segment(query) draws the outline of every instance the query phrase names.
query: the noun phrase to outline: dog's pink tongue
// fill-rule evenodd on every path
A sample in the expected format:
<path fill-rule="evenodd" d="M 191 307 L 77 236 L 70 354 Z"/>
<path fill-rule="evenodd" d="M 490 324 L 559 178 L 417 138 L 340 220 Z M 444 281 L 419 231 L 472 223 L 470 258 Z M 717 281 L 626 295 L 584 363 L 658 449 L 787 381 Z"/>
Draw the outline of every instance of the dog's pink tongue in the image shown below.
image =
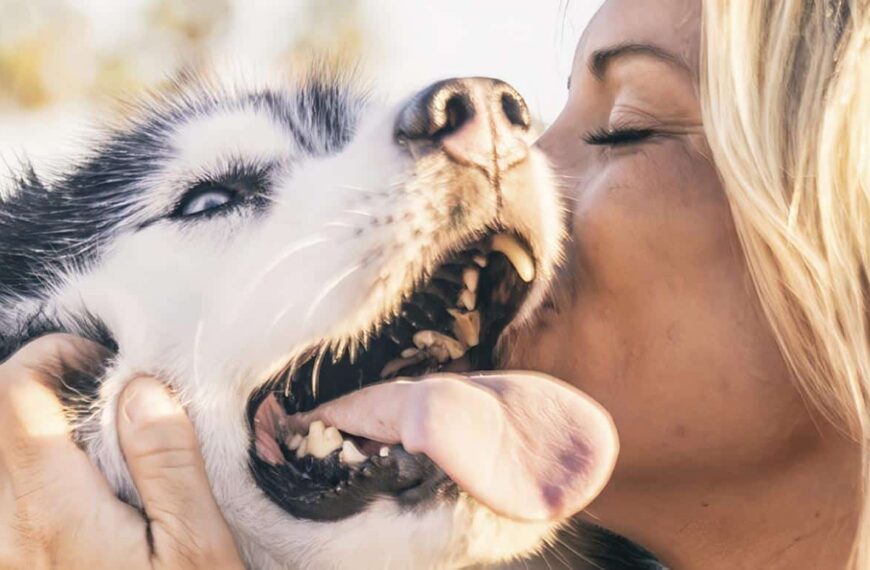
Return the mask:
<path fill-rule="evenodd" d="M 370 386 L 322 406 L 313 412 L 297 418 L 306 424 L 318 418 L 344 432 L 389 444 L 401 443 L 408 452 L 426 454 L 467 493 L 497 513 L 513 518 L 528 520 L 560 520 L 582 510 L 600 491 L 611 474 L 618 448 L 616 433 L 609 416 L 596 402 L 564 383 L 543 375 L 515 372 L 500 372 L 476 376 L 434 375 L 415 381 L 398 381 Z"/>

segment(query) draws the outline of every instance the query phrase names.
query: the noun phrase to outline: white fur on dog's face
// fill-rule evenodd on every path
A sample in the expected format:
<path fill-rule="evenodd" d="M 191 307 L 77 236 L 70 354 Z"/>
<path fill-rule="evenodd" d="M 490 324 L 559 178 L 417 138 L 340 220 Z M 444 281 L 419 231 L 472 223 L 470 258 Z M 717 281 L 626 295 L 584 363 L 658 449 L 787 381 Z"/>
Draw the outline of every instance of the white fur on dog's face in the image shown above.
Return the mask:
<path fill-rule="evenodd" d="M 301 104 L 293 107 L 292 122 L 276 116 L 274 108 L 237 97 L 232 105 L 212 104 L 170 118 L 158 129 L 163 152 L 146 160 L 123 209 L 126 217 L 101 247 L 101 254 L 83 267 L 76 265 L 58 275 L 39 309 L 71 331 L 85 314 L 105 324 L 120 349 L 101 386 L 96 414 L 81 427 L 87 449 L 122 496 L 135 503 L 137 499 L 117 443 L 114 427 L 116 397 L 133 374 L 154 373 L 174 386 L 197 428 L 214 493 L 252 568 L 423 568 L 456 567 L 505 559 L 537 549 L 553 529 L 551 525 L 522 523 L 500 518 L 467 498 L 407 511 L 388 498 L 379 499 L 361 513 L 333 523 L 294 519 L 269 499 L 254 482 L 248 462 L 252 438 L 246 418 L 246 403 L 272 372 L 298 354 L 324 343 L 350 345 L 397 310 L 400 300 L 443 255 L 484 232 L 497 220 L 526 236 L 538 261 L 540 278 L 518 321 L 526 319 L 539 301 L 559 255 L 560 211 L 542 157 L 532 152 L 527 163 L 505 175 L 498 191 L 442 156 L 416 160 L 394 141 L 394 125 L 400 106 L 383 106 L 353 98 L 339 111 L 351 140 L 342 145 L 316 134 Z M 167 217 L 190 187 L 240 170 L 255 171 L 268 190 L 265 207 L 238 209 L 219 215 L 180 220 Z"/>

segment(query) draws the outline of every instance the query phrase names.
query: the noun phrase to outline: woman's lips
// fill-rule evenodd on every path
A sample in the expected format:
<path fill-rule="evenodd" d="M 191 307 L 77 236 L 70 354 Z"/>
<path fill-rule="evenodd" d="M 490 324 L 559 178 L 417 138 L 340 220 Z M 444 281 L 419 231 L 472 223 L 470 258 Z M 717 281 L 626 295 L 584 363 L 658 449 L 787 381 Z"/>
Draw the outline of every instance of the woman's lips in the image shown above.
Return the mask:
<path fill-rule="evenodd" d="M 534 521 L 553 521 L 565 519 L 586 507 L 604 487 L 612 472 L 618 451 L 618 440 L 612 420 L 599 404 L 569 385 L 542 374 L 501 371 L 476 375 L 437 374 L 413 381 L 401 380 L 369 386 L 321 406 L 311 412 L 288 417 L 292 430 L 304 432 L 313 421 L 319 420 L 344 432 L 390 445 L 401 444 L 408 452 L 425 454 L 468 494 L 498 514 L 511 518 Z"/>

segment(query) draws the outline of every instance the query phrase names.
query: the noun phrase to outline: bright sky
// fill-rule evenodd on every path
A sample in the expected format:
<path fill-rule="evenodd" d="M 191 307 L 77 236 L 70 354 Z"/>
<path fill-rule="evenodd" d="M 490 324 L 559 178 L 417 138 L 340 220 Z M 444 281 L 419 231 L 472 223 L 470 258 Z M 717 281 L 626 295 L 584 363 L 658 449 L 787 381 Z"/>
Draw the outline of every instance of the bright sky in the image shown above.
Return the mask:
<path fill-rule="evenodd" d="M 370 76 L 376 77 L 375 86 L 392 95 L 402 96 L 437 79 L 465 75 L 484 75 L 502 78 L 514 85 L 526 98 L 534 113 L 546 122 L 553 121 L 566 97 L 566 83 L 576 42 L 589 19 L 600 4 L 600 0 L 443 0 L 432 2 L 401 0 L 362 0 L 366 52 L 363 56 L 364 68 Z M 234 17 L 217 50 L 240 55 L 239 59 L 255 59 L 272 51 L 300 28 L 305 7 L 316 0 L 234 0 Z M 7 113 L 0 116 L 0 159 L 9 161 L 26 154 L 38 160 L 69 149 L 81 139 L 87 108 L 74 104 L 46 110 L 35 114 Z M 91 20 L 95 43 L 108 49 L 133 32 L 146 0 L 71 0 L 71 4 Z"/>

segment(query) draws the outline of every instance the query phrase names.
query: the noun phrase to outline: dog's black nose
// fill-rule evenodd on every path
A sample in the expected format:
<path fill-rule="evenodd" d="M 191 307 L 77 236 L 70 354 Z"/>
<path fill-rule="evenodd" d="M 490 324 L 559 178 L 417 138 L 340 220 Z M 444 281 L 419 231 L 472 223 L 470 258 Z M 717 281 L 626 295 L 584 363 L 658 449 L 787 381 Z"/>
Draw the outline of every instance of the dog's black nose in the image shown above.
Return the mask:
<path fill-rule="evenodd" d="M 529 146 L 524 138 L 530 127 L 529 111 L 524 100 L 514 88 L 500 80 L 488 78 L 454 78 L 435 83 L 414 96 L 398 115 L 394 135 L 399 144 L 409 144 L 425 148 L 440 148 L 459 163 L 479 166 L 493 176 L 526 158 Z"/>

